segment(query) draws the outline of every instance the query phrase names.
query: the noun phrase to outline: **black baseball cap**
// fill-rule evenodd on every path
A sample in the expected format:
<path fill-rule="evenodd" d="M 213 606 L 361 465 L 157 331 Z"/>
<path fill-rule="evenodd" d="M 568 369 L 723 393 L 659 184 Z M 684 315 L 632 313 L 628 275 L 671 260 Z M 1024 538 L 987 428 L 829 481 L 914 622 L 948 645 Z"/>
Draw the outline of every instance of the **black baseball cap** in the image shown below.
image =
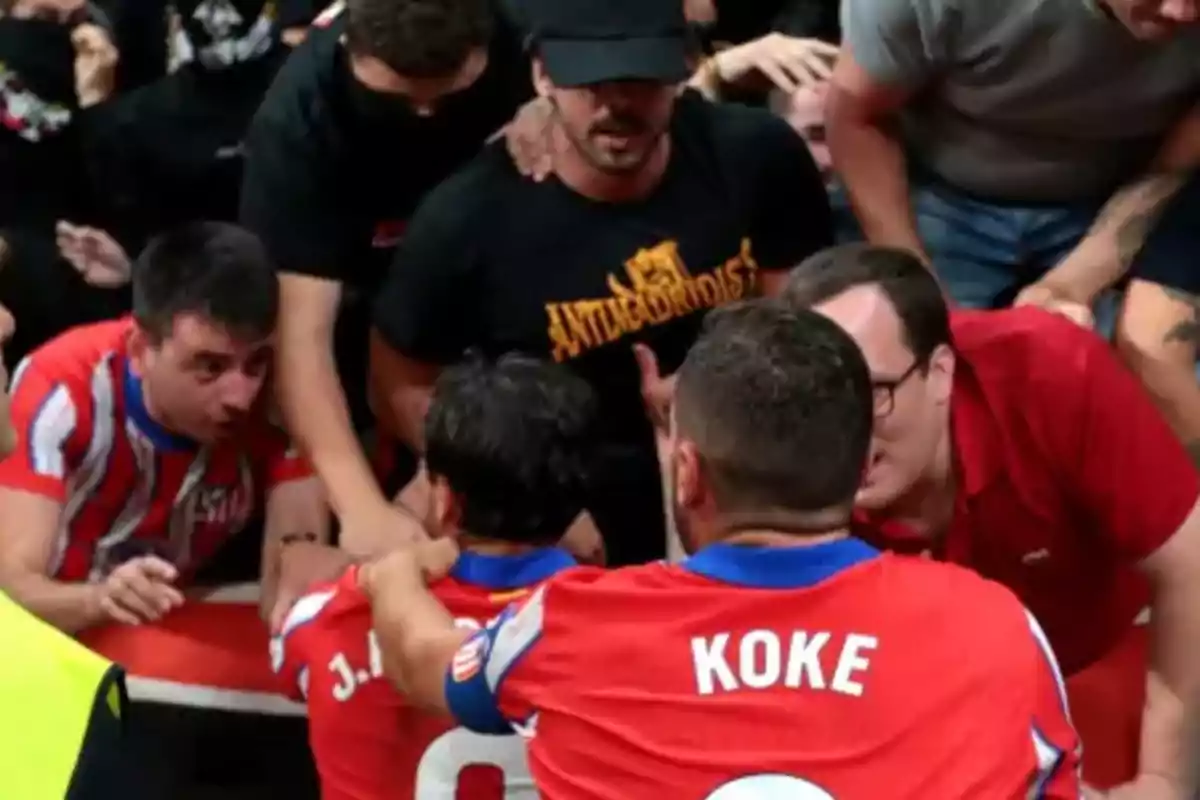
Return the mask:
<path fill-rule="evenodd" d="M 523 19 L 529 30 L 531 43 L 542 60 L 551 79 L 558 86 L 575 87 L 617 80 L 647 80 L 665 83 L 676 83 L 689 77 L 687 28 L 681 0 L 519 0 Z"/>

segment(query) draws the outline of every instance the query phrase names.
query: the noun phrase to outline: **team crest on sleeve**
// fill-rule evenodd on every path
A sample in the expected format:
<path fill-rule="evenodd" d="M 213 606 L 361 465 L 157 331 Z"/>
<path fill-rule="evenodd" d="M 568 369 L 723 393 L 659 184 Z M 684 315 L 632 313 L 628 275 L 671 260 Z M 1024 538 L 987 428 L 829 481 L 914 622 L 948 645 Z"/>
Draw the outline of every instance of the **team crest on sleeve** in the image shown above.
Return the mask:
<path fill-rule="evenodd" d="M 464 683 L 476 676 L 481 670 L 488 651 L 489 643 L 488 635 L 483 631 L 473 636 L 462 644 L 452 660 L 451 673 L 453 680 L 457 683 Z"/>

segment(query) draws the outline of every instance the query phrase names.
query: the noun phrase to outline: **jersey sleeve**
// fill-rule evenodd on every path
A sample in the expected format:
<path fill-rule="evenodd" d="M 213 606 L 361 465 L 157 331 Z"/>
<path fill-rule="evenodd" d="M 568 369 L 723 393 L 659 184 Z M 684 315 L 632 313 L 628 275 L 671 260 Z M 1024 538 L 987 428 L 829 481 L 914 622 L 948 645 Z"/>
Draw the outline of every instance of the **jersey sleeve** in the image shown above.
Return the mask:
<path fill-rule="evenodd" d="M 279 633 L 272 637 L 269 644 L 269 651 L 272 670 L 279 679 L 281 693 L 294 700 L 302 702 L 307 701 L 312 644 L 311 640 L 317 634 L 320 616 L 335 595 L 335 591 L 331 589 L 306 595 L 298 600 L 287 615 Z"/>
<path fill-rule="evenodd" d="M 1044 431 L 1056 439 L 1054 450 L 1055 466 L 1076 502 L 1087 514 L 1108 545 L 1134 562 L 1151 555 L 1175 533 L 1200 498 L 1200 476 L 1180 441 L 1170 428 L 1139 381 L 1119 362 L 1107 342 L 1065 320 L 1054 318 L 1045 324 L 1066 327 L 1053 333 L 1057 341 L 1048 357 L 1059 357 L 1053 380 L 1060 385 L 1046 387 L 1042 408 Z"/>
<path fill-rule="evenodd" d="M 535 709 L 517 692 L 511 691 L 509 678 L 513 670 L 534 658 L 544 630 L 545 596 L 547 587 L 543 585 L 521 604 L 514 604 L 470 638 L 459 648 L 445 677 L 445 695 L 448 708 L 461 725 L 476 732 L 488 734 L 510 734 L 531 722 Z"/>
<path fill-rule="evenodd" d="M 18 442 L 16 449 L 0 462 L 0 486 L 36 493 L 60 502 L 65 499 L 68 478 L 86 450 L 90 415 L 72 381 L 56 377 L 35 352 L 25 359 L 14 372 L 10 400 L 10 414 Z"/>
<path fill-rule="evenodd" d="M 1036 649 L 1031 684 L 1035 692 L 1033 717 L 1030 734 L 1037 765 L 1035 781 L 1029 796 L 1054 800 L 1076 800 L 1080 795 L 1080 767 L 1081 751 L 1080 742 L 1070 717 L 1065 682 L 1050 644 L 1036 619 L 1028 610 L 1024 610 L 1030 634 Z"/>

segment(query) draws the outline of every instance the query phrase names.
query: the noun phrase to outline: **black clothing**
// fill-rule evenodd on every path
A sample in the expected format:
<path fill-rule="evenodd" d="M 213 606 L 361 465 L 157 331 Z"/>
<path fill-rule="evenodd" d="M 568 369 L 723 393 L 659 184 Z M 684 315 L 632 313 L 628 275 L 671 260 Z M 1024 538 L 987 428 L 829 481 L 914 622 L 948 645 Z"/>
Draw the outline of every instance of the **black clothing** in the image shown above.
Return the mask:
<path fill-rule="evenodd" d="M 334 280 L 342 284 L 343 300 L 335 346 L 339 368 L 356 423 L 361 427 L 370 419 L 365 397 L 368 314 L 364 301 L 378 289 L 408 219 L 426 192 L 475 155 L 488 136 L 498 130 L 532 94 L 529 69 L 514 35 L 502 25 L 493 43 L 485 73 L 469 87 L 445 99 L 435 115 L 425 119 L 406 109 L 393 114 L 386 124 L 364 115 L 355 100 L 362 93 L 351 72 L 348 54 L 340 42 L 341 20 L 336 20 L 327 28 L 314 27 L 280 70 L 252 124 L 247 141 L 247 162 L 241 200 L 240 221 L 262 238 L 281 271 Z"/>
<path fill-rule="evenodd" d="M 606 539 L 611 564 L 636 563 L 663 556 L 664 541 L 657 460 L 640 395 L 638 372 L 630 345 L 643 341 L 655 350 L 665 374 L 678 368 L 708 309 L 755 293 L 759 270 L 787 269 L 832 241 L 830 210 L 821 178 L 803 141 L 783 121 L 756 109 L 712 105 L 690 92 L 678 100 L 671 129 L 672 153 L 661 185 L 644 202 L 606 204 L 585 198 L 555 180 L 537 184 L 518 175 L 502 145 L 493 146 L 431 194 L 409 226 L 376 307 L 375 323 L 383 339 L 400 353 L 423 362 L 447 365 L 472 348 L 490 357 L 517 350 L 567 363 L 589 380 L 599 396 L 606 452 L 590 509 Z"/>

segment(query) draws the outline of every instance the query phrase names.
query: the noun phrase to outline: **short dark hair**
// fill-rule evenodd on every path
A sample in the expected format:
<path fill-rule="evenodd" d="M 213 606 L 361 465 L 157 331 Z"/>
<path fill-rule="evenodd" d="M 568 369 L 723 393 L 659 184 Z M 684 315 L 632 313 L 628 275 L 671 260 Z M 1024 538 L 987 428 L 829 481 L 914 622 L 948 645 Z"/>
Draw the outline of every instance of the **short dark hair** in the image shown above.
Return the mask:
<path fill-rule="evenodd" d="M 520 355 L 509 355 L 491 363 L 476 356 L 443 371 L 436 382 L 432 402 L 425 421 L 426 466 L 431 476 L 443 477 L 462 502 L 462 529 L 468 534 L 491 539 L 534 544 L 551 544 L 560 539 L 585 506 L 593 451 L 596 401 L 589 384 L 566 367 Z"/>
<path fill-rule="evenodd" d="M 938 346 L 952 343 L 948 305 L 942 288 L 933 274 L 916 256 L 906 250 L 862 244 L 852 244 L 827 248 L 814 254 L 793 269 L 786 282 L 783 298 L 795 308 L 809 308 L 860 286 L 876 285 L 893 307 L 901 320 L 906 344 L 919 363 L 925 364 Z"/>
<path fill-rule="evenodd" d="M 462 67 L 473 50 L 489 46 L 496 20 L 489 0 L 347 0 L 345 32 L 348 47 L 353 53 L 378 59 L 400 75 L 416 78 L 437 78 L 453 74 Z"/>
<path fill-rule="evenodd" d="M 791 309 L 778 300 L 757 299 L 720 308 L 710 314 L 704 329 L 678 372 L 675 400 L 675 418 L 679 435 L 696 443 L 717 507 L 722 513 L 751 515 L 778 512 L 801 514 L 837 509 L 849 514 L 866 466 L 873 424 L 873 392 L 867 367 L 858 346 L 837 324 L 814 312 Z"/>
<path fill-rule="evenodd" d="M 227 329 L 231 335 L 249 340 L 264 338 L 274 330 L 278 311 L 279 291 L 275 270 L 263 245 L 255 235 L 237 225 L 221 222 L 195 222 L 164 233 L 151 240 L 132 265 L 133 315 L 139 326 L 156 341 L 169 337 L 175 320 L 180 314 L 193 313 Z"/>

